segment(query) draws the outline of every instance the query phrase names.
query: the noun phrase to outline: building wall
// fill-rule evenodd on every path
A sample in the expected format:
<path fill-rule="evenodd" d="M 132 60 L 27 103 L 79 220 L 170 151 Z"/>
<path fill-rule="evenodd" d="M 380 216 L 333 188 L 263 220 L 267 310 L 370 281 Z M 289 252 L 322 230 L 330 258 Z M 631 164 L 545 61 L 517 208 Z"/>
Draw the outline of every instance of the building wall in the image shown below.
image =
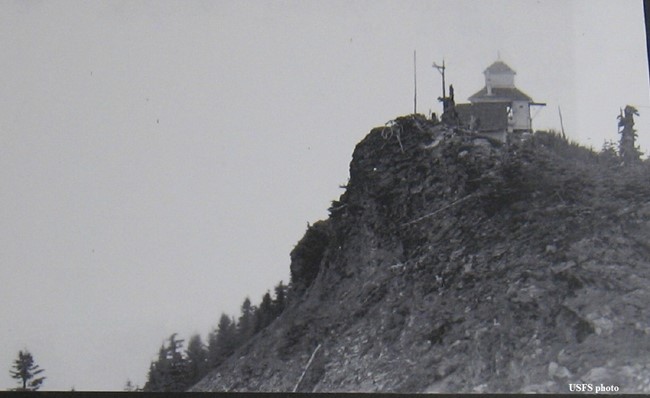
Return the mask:
<path fill-rule="evenodd" d="M 514 74 L 492 74 L 486 73 L 486 86 L 489 86 L 499 88 L 510 88 L 514 87 Z"/>
<path fill-rule="evenodd" d="M 530 107 L 528 101 L 512 101 L 512 128 L 514 131 L 521 130 L 531 130 L 530 111 Z"/>

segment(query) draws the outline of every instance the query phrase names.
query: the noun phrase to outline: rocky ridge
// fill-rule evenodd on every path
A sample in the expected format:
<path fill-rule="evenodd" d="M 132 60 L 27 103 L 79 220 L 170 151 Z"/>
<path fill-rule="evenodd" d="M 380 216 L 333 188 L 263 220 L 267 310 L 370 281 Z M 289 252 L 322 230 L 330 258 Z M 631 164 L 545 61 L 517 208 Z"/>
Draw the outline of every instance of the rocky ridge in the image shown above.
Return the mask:
<path fill-rule="evenodd" d="M 290 306 L 274 322 L 193 387 L 193 391 L 418 392 L 568 392 L 569 383 L 616 385 L 620 392 L 650 392 L 650 292 L 650 170 L 646 162 L 634 167 L 621 166 L 618 161 L 570 143 L 555 134 L 541 132 L 504 144 L 413 115 L 396 119 L 391 125 L 375 128 L 356 146 L 350 166 L 350 178 L 344 194 L 330 207 L 330 217 L 311 226 L 293 251 L 291 267 L 294 291 Z"/>

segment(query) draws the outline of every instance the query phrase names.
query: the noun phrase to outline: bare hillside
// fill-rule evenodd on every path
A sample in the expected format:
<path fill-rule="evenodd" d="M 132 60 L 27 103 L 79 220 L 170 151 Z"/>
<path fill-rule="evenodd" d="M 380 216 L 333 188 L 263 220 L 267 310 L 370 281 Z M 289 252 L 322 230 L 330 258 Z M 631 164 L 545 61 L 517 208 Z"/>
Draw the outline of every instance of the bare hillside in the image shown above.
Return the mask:
<path fill-rule="evenodd" d="M 419 392 L 568 392 L 569 383 L 588 383 L 618 386 L 620 392 L 650 392 L 650 169 L 645 161 L 635 166 L 621 165 L 619 159 L 573 145 L 556 135 L 542 132 L 505 144 L 459 130 L 455 131 L 418 116 L 398 118 L 392 128 L 376 127 L 356 146 L 350 166 L 350 178 L 344 194 L 331 205 L 330 217 L 311 226 L 292 253 L 291 272 L 294 295 L 288 309 L 194 387 L 194 391 Z"/>

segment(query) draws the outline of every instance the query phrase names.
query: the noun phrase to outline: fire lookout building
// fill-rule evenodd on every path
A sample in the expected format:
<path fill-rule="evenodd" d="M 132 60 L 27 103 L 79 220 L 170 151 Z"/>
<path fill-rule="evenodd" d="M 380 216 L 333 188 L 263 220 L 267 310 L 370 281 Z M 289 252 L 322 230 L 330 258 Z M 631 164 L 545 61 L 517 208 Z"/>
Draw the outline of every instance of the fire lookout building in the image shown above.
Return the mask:
<path fill-rule="evenodd" d="M 532 98 L 515 87 L 514 80 L 516 72 L 503 62 L 499 60 L 490 65 L 484 72 L 485 78 L 485 87 L 468 98 L 469 104 L 456 104 L 456 110 L 461 125 L 485 135 L 491 136 L 505 142 L 507 137 L 507 133 L 532 133 L 530 110 L 531 106 L 544 106 L 544 103 L 535 103 Z"/>

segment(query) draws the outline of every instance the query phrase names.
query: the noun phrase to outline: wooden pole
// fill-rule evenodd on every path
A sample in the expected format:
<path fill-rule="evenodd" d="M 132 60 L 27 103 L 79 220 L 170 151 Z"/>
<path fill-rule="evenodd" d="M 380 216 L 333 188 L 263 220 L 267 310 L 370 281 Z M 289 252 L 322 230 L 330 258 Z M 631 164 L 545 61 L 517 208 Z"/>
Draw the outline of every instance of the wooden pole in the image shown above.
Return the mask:
<path fill-rule="evenodd" d="M 443 57 L 442 70 L 442 88 L 443 98 L 446 98 L 445 72 L 445 61 Z"/>
<path fill-rule="evenodd" d="M 413 62 L 414 70 L 414 114 L 417 114 L 417 87 L 416 68 L 416 50 L 414 50 Z"/>
<path fill-rule="evenodd" d="M 443 59 L 442 66 L 438 65 L 434 62 L 433 65 L 434 69 L 435 68 L 441 73 L 442 77 L 442 97 L 438 99 L 443 101 L 446 97 L 445 78 L 445 68 L 446 70 L 444 58 Z"/>
<path fill-rule="evenodd" d="M 563 121 L 562 117 L 561 110 L 560 106 L 558 106 L 558 109 L 560 121 L 561 125 L 562 137 L 566 139 L 565 130 L 564 131 Z"/>

